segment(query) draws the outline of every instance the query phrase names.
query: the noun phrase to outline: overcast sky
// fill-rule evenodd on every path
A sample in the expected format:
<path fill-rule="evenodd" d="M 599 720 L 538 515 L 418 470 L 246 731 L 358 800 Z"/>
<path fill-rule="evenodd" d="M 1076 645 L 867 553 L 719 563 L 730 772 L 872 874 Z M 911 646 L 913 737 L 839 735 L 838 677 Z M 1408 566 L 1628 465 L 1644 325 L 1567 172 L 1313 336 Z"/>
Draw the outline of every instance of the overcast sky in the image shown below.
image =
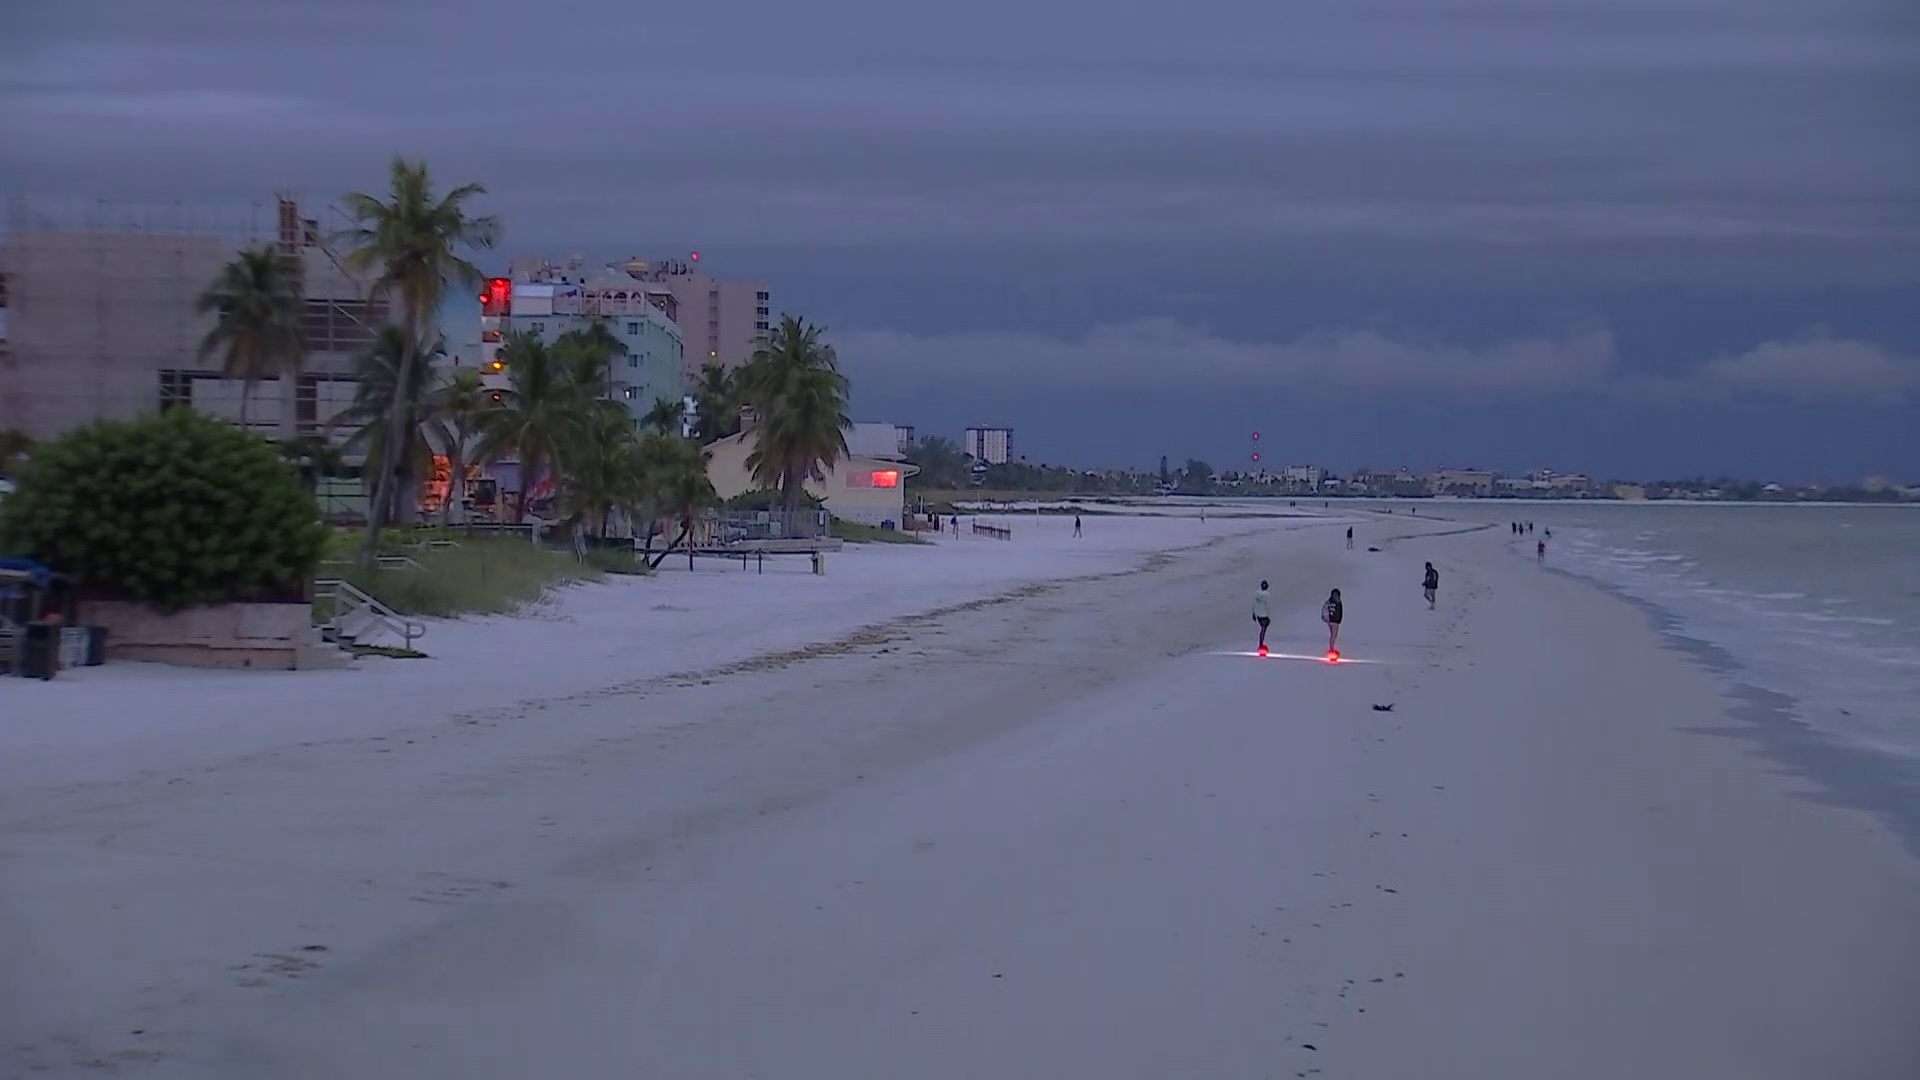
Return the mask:
<path fill-rule="evenodd" d="M 934 6 L 887 0 L 714 0 L 674 5 L 588 0 L 552 5 L 492 0 L 60 0 L 0 4 L 0 188 L 33 194 L 233 202 L 293 189 L 316 201 L 381 184 L 393 153 L 426 159 L 444 182 L 484 181 L 511 254 L 663 255 L 698 248 L 713 270 L 767 278 L 780 306 L 826 323 L 856 384 L 857 413 L 954 435 L 967 422 L 1011 423 L 1020 453 L 1077 464 L 1150 463 L 1162 454 L 1239 465 L 1257 428 L 1270 461 L 1583 469 L 1616 474 L 1750 473 L 1791 478 L 1920 477 L 1920 8 L 1908 0 L 983 0 Z"/>

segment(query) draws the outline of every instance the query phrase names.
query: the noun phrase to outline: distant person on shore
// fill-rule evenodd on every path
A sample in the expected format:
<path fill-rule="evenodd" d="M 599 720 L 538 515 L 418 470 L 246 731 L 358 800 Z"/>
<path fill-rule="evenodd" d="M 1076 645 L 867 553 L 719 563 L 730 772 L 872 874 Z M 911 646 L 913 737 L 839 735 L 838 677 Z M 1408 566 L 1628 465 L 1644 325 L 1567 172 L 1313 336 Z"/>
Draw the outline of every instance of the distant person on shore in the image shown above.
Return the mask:
<path fill-rule="evenodd" d="M 1076 514 L 1073 523 L 1073 535 L 1075 538 L 1082 536 L 1082 522 L 1080 516 Z"/>
<path fill-rule="evenodd" d="M 1439 583 L 1439 575 L 1437 570 L 1431 562 L 1426 562 L 1423 582 L 1423 593 L 1431 611 L 1436 607 L 1436 596 Z"/>
<path fill-rule="evenodd" d="M 1328 656 L 1332 660 L 1338 658 L 1337 642 L 1344 615 L 1344 608 L 1339 588 L 1334 588 L 1321 609 L 1321 620 L 1327 625 L 1329 633 Z"/>
<path fill-rule="evenodd" d="M 956 537 L 960 537 L 960 523 L 956 513 L 956 515 L 951 516 L 950 523 L 953 533 Z"/>
<path fill-rule="evenodd" d="M 1537 562 L 1544 564 L 1545 555 L 1547 546 L 1546 541 L 1543 539 L 1537 542 L 1536 549 Z"/>
<path fill-rule="evenodd" d="M 1271 620 L 1269 582 L 1262 579 L 1252 601 L 1252 617 L 1258 628 L 1257 652 L 1264 657 L 1268 651 L 1266 639 Z"/>
<path fill-rule="evenodd" d="M 1354 530 L 1350 525 L 1346 530 L 1346 549 L 1350 551 L 1354 549 Z"/>

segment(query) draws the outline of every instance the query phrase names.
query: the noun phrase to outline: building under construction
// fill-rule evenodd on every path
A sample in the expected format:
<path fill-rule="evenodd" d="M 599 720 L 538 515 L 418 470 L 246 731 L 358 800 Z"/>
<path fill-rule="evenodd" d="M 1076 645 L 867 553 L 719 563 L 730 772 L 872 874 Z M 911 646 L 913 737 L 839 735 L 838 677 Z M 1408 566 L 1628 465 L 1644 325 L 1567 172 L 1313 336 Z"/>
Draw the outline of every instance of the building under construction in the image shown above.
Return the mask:
<path fill-rule="evenodd" d="M 240 248 L 270 244 L 303 262 L 306 294 L 304 324 L 308 352 L 298 379 L 267 379 L 255 385 L 245 414 L 249 428 L 273 437 L 326 436 L 332 419 L 353 400 L 355 356 L 368 345 L 386 317 L 383 303 L 369 298 L 365 282 L 345 273 L 326 242 L 327 234 L 345 224 L 331 208 L 320 218 L 307 217 L 294 199 L 224 211 L 14 197 L 8 203 L 4 234 L 0 234 L 0 429 L 16 428 L 43 439 L 98 418 L 127 418 L 183 404 L 238 422 L 241 418 L 242 384 L 221 376 L 218 356 L 201 356 L 201 345 L 214 317 L 195 313 L 195 300 Z"/>

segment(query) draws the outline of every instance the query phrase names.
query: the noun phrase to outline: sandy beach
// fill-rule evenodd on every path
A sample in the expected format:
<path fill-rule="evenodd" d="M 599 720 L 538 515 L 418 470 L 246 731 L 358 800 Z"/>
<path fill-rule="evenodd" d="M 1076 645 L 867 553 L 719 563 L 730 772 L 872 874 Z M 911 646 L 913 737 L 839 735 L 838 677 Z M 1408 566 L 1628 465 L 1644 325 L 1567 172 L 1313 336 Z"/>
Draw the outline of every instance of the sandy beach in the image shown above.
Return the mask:
<path fill-rule="evenodd" d="M 171 672 L 134 664 L 0 690 L 0 1075 L 177 1078 L 1064 1078 L 1794 1078 L 1910 1080 L 1920 1069 L 1920 867 L 1884 824 L 1753 751 L 1712 676 L 1663 642 L 1637 608 L 1513 555 L 1503 531 L 1365 515 L 1347 552 L 1344 519 L 1088 518 L 1082 540 L 1060 516 L 1017 519 L 1014 540 L 848 551 L 819 579 L 794 564 L 760 575 L 719 567 L 568 591 L 534 616 L 435 624 L 423 644 L 435 659 L 291 674 Z M 1278 593 L 1275 657 L 1252 659 L 1248 599 L 1263 576 Z M 1334 584 L 1346 597 L 1345 664 L 1326 665 L 1316 606 Z M 1439 610 L 1420 599 L 1422 561 L 1442 569 Z"/>

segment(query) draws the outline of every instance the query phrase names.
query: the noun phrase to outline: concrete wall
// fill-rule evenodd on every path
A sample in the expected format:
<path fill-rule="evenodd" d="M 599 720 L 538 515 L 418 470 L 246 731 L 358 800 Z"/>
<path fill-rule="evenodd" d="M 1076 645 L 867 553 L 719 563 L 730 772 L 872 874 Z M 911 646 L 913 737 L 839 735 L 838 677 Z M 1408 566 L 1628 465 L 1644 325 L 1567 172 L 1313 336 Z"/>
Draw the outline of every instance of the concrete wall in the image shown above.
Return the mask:
<path fill-rule="evenodd" d="M 79 614 L 81 624 L 107 628 L 107 660 L 147 660 L 193 667 L 291 669 L 338 666 L 339 650 L 320 642 L 309 604 L 234 604 L 190 609 L 168 615 L 135 603 L 112 601 L 83 601 Z"/>

